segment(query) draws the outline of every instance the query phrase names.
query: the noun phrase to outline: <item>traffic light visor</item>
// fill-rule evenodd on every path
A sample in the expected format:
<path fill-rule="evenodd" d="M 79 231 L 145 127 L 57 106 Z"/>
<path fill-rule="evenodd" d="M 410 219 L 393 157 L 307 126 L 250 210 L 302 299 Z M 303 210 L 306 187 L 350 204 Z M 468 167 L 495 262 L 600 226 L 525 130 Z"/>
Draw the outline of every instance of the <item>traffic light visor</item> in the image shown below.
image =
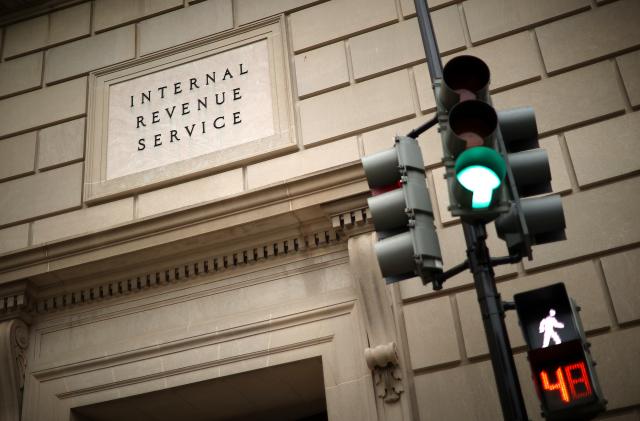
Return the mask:
<path fill-rule="evenodd" d="M 480 59 L 476 57 L 467 55 L 462 55 L 452 59 L 444 66 L 443 73 L 443 79 L 444 83 L 440 93 L 440 99 L 445 108 L 449 109 L 457 103 L 473 99 L 477 99 L 484 100 L 487 94 L 490 77 L 490 72 L 488 66 Z"/>

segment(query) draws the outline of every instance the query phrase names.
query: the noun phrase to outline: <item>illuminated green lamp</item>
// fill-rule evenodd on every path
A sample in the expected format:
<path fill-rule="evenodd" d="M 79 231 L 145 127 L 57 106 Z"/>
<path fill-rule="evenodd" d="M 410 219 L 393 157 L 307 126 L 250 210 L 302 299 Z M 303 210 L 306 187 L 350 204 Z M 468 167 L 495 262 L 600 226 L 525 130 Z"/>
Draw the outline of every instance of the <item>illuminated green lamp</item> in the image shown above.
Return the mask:
<path fill-rule="evenodd" d="M 504 160 L 500 154 L 493 149 L 482 146 L 469 148 L 460 154 L 455 163 L 455 172 L 458 183 L 463 189 L 459 188 L 456 194 L 461 204 L 465 206 L 469 206 L 473 209 L 486 209 L 490 207 L 493 201 L 494 196 L 494 192 L 502 183 L 506 174 L 506 165 Z"/>

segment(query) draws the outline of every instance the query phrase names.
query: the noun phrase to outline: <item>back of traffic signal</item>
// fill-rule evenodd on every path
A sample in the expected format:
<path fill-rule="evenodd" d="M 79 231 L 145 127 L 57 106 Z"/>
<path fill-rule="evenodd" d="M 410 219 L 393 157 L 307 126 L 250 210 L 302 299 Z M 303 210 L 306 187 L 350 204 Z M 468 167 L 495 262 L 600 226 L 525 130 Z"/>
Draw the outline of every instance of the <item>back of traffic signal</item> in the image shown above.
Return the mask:
<path fill-rule="evenodd" d="M 417 141 L 413 138 L 405 136 L 396 136 L 393 148 L 362 158 L 362 163 L 372 195 L 368 202 L 379 241 L 375 245 L 375 251 L 381 271 L 387 283 L 396 282 L 416 276 L 420 276 L 424 283 L 432 282 L 434 289 L 440 289 L 441 285 L 438 277 L 442 272 L 443 265 L 439 243 L 434 224 L 432 207 L 426 185 L 424 164 L 421 151 Z"/>

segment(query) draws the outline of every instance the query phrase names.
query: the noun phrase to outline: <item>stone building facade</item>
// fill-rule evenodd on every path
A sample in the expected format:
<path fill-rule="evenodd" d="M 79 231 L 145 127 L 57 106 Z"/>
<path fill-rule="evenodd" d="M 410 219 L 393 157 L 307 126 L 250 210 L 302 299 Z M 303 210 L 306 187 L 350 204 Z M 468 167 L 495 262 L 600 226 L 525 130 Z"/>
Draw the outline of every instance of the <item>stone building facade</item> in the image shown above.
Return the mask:
<path fill-rule="evenodd" d="M 391 147 L 394 134 L 404 134 L 434 116 L 435 105 L 412 0 L 92 0 L 25 2 L 0 0 L 0 419 L 10 421 L 222 419 L 439 420 L 497 420 L 501 413 L 471 275 L 463 272 L 436 292 L 416 278 L 387 286 L 381 278 L 372 250 L 374 237 L 360 157 Z M 491 66 L 493 102 L 498 110 L 531 104 L 536 111 L 541 144 L 550 154 L 554 191 L 563 195 L 568 240 L 534 248 L 534 260 L 497 268 L 498 288 L 507 300 L 517 292 L 563 280 L 580 306 L 609 410 L 602 420 L 640 421 L 640 226 L 637 219 L 640 200 L 640 3 L 636 0 L 431 0 L 429 4 L 444 62 L 460 53 L 482 57 Z M 465 253 L 461 224 L 448 213 L 439 136 L 434 129 L 420 137 L 445 269 L 463 261 Z M 541 419 L 516 318 L 510 311 L 506 320 L 530 418 Z M 228 103 L 207 114 L 216 98 L 211 90 L 206 111 L 202 92 L 214 70 Z M 197 146 L 188 129 L 216 131 L 211 144 Z M 507 254 L 491 224 L 489 245 L 494 256 Z M 209 116 L 201 129 L 195 111 Z"/>

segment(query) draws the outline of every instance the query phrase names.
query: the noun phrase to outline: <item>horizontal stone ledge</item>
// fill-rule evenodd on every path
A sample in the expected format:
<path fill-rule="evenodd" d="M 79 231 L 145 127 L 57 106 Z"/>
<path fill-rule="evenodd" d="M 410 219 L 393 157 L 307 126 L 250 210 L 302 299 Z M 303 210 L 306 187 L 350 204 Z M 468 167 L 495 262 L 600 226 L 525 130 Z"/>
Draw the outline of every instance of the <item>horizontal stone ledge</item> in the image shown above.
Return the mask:
<path fill-rule="evenodd" d="M 17 253 L 0 256 L 0 284 L 27 276 L 32 277 L 41 275 L 131 253 L 140 252 L 150 248 L 177 242 L 247 224 L 255 225 L 255 221 L 281 217 L 285 224 L 298 226 L 306 221 L 324 216 L 330 227 L 330 215 L 325 213 L 317 206 L 368 191 L 361 165 L 357 162 L 332 170 L 273 184 L 269 186 L 182 209 L 174 212 L 132 221 L 104 231 L 55 241 L 42 245 L 32 246 Z M 202 247 L 202 244 L 187 247 Z"/>

